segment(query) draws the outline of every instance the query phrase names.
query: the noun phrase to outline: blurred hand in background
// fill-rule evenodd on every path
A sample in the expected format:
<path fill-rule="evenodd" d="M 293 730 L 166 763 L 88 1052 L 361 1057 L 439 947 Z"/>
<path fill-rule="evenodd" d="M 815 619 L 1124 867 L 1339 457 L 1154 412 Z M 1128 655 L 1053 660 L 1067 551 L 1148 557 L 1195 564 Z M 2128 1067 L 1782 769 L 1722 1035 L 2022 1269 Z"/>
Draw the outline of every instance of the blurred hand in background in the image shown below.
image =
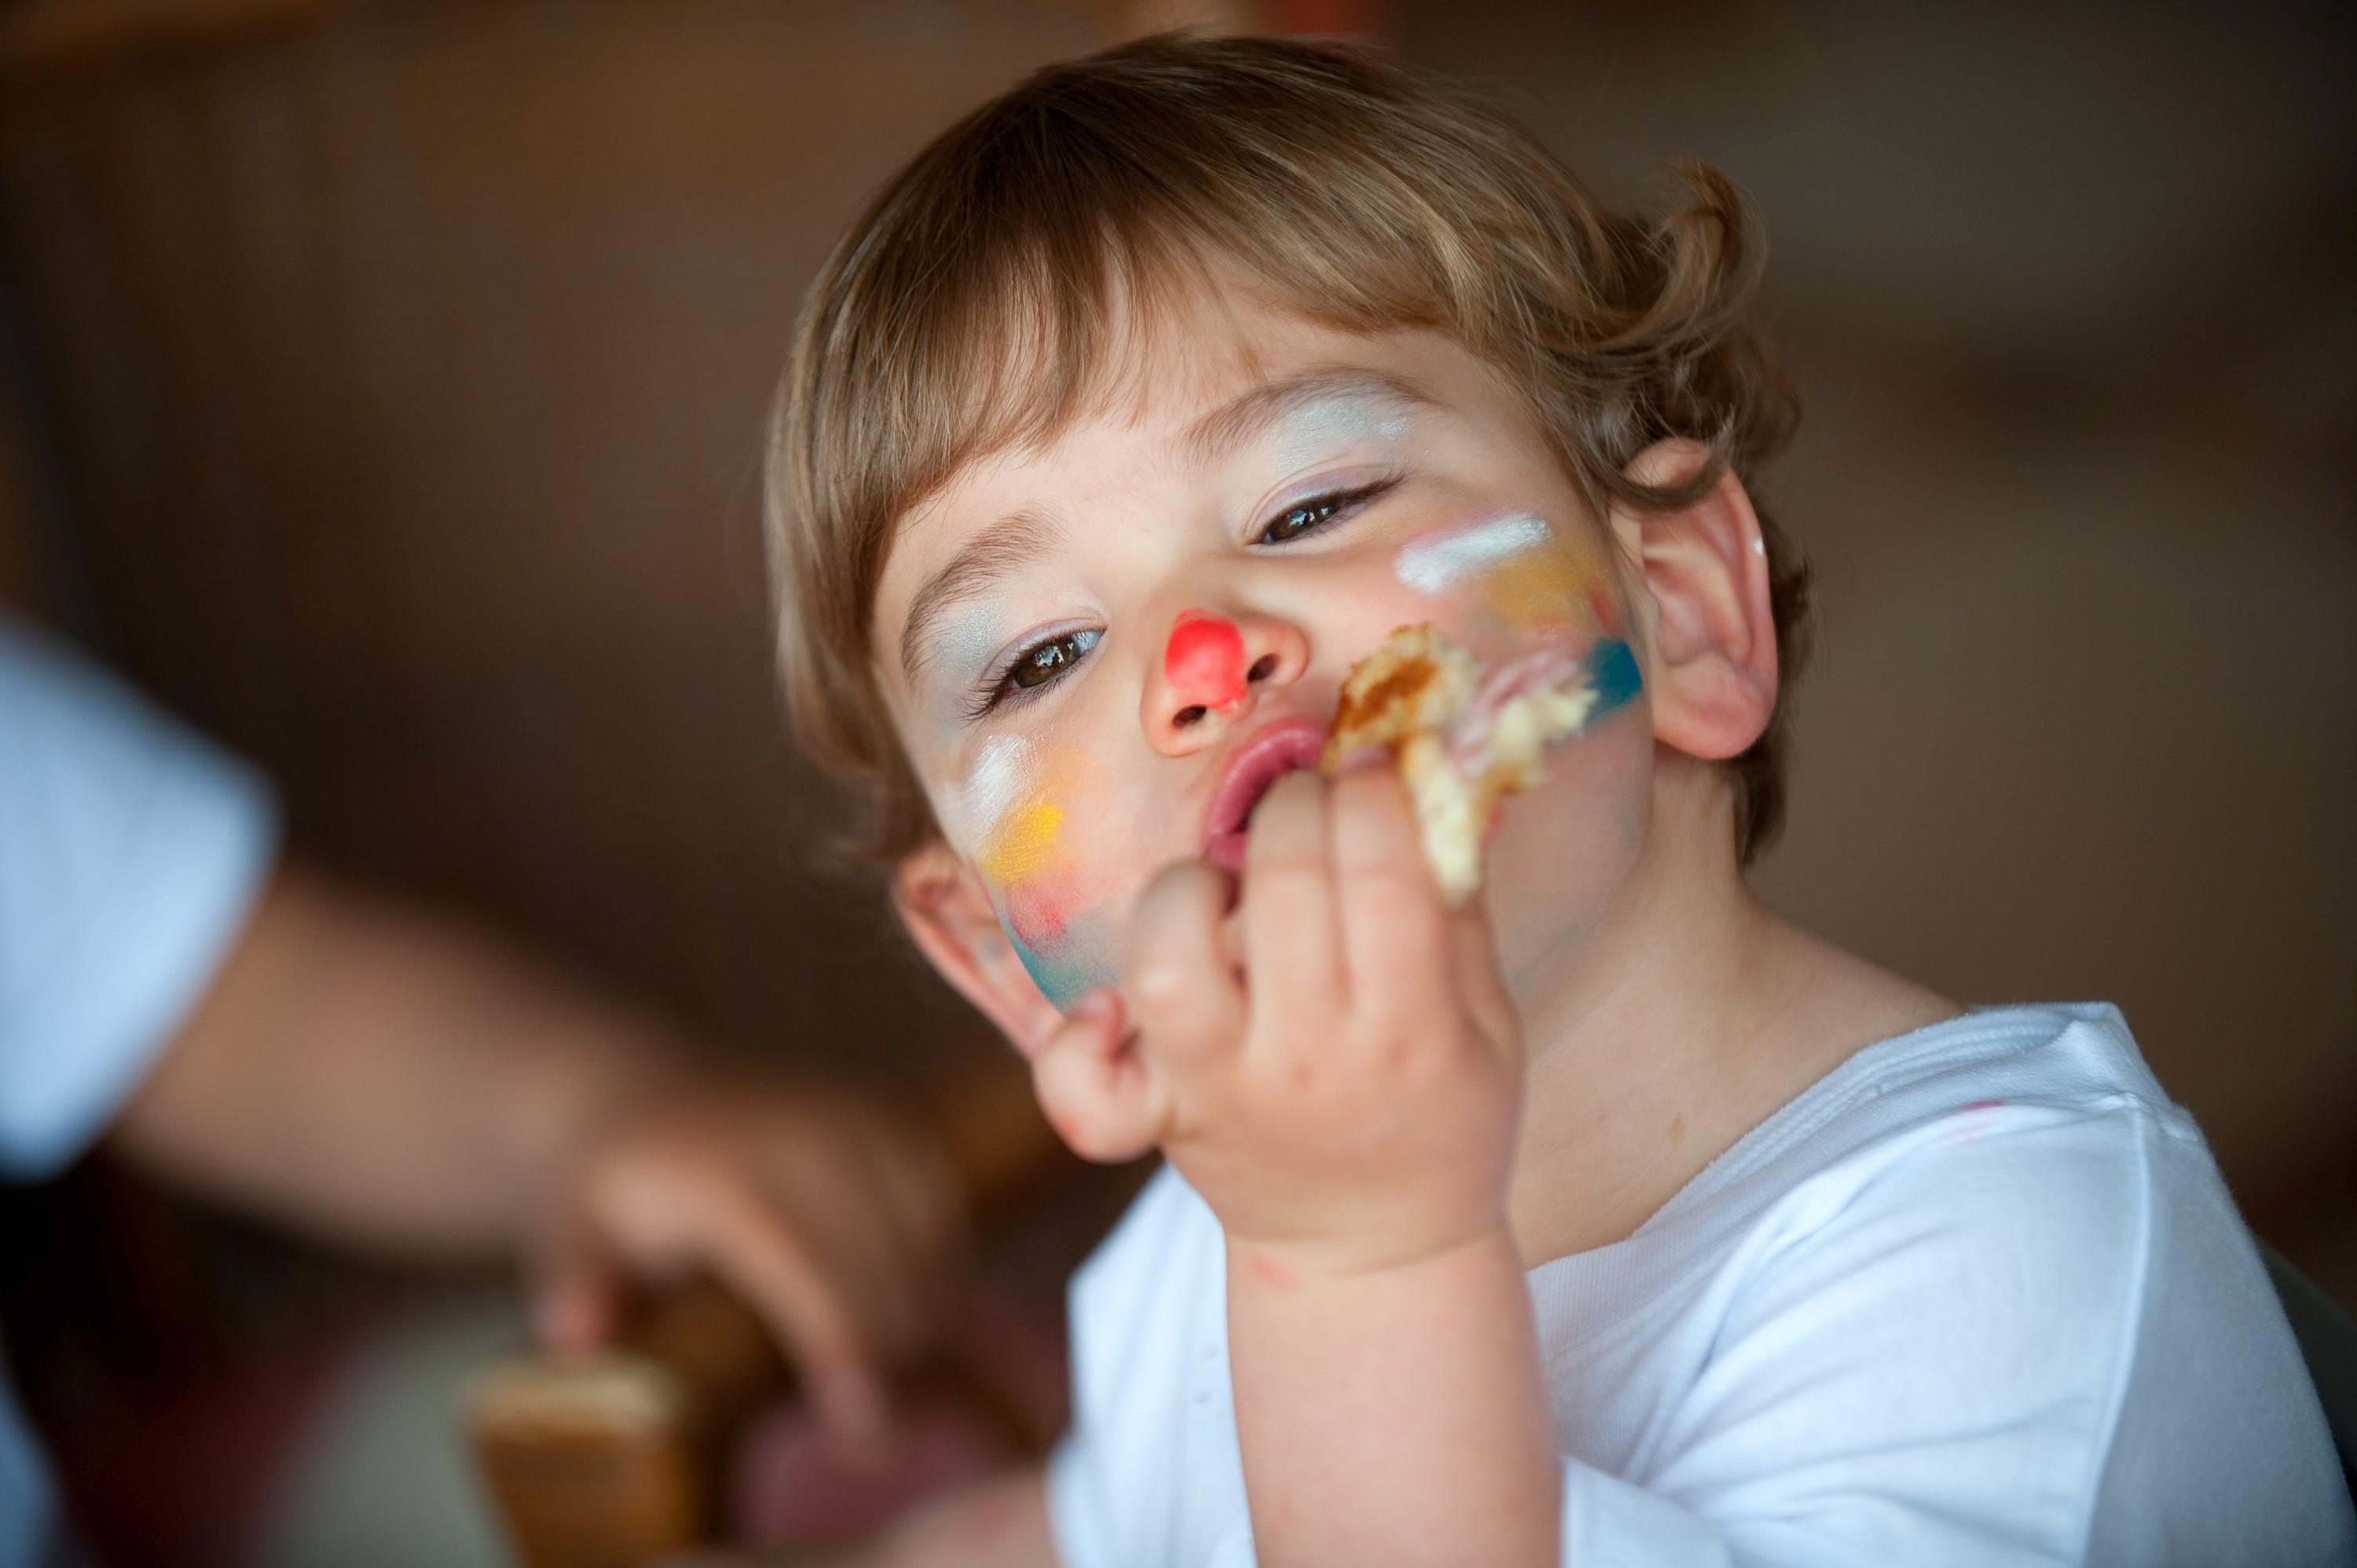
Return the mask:
<path fill-rule="evenodd" d="M 885 1422 L 879 1370 L 910 1359 L 928 1343 L 964 1230 L 958 1190 L 938 1147 L 866 1099 L 825 1085 L 730 1082 L 707 1075 L 683 1075 L 592 1129 L 557 1183 L 554 1210 L 530 1252 L 536 1265 L 535 1315 L 544 1339 L 563 1350 L 592 1347 L 610 1339 L 621 1325 L 631 1279 L 675 1280 L 700 1270 L 715 1274 L 763 1316 L 796 1364 L 818 1415 L 838 1435 L 872 1441 Z"/>
<path fill-rule="evenodd" d="M 856 1093 L 815 1082 L 724 1072 L 676 1032 L 569 983 L 462 920 L 406 910 L 296 864 L 273 875 L 206 996 L 124 1109 L 111 1135 L 119 1151 L 159 1175 L 348 1244 L 433 1253 L 512 1249 L 532 1273 L 539 1328 L 552 1345 L 579 1350 L 610 1340 L 624 1326 L 632 1280 L 662 1283 L 709 1272 L 732 1288 L 770 1325 L 832 1432 L 864 1442 L 881 1427 L 884 1372 L 920 1349 L 963 1240 L 960 1200 L 948 1163 L 928 1136 Z"/>

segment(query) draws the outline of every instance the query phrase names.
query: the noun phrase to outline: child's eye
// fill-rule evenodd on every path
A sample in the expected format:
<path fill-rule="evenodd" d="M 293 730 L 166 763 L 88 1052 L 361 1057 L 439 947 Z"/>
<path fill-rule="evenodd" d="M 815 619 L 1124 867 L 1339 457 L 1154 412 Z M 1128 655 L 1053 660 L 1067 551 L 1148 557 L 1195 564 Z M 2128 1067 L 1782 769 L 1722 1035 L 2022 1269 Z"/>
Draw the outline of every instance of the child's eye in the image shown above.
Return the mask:
<path fill-rule="evenodd" d="M 1051 683 L 1084 657 L 1102 639 L 1102 630 L 1083 629 L 1059 634 L 1025 648 L 986 684 L 974 709 L 976 716 L 992 712 L 1004 703 Z"/>
<path fill-rule="evenodd" d="M 1097 639 L 1098 634 L 1092 630 L 1067 634 L 1033 646 L 1019 656 L 1006 677 L 1017 687 L 1028 690 L 1046 684 L 1079 660 Z"/>
<path fill-rule="evenodd" d="M 1312 498 L 1291 505 L 1270 520 L 1254 542 L 1265 545 L 1279 545 L 1316 532 L 1330 523 L 1336 517 L 1372 499 L 1393 487 L 1396 480 L 1386 479 L 1374 484 Z"/>

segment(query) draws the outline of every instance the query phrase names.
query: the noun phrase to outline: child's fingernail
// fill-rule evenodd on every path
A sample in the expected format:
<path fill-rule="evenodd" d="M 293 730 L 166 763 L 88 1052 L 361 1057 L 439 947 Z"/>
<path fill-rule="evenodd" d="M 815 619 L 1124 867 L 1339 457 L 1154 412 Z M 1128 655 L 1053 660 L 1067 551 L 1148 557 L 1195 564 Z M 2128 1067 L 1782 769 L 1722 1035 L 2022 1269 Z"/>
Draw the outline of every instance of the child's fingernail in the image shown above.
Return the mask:
<path fill-rule="evenodd" d="M 1364 744 L 1345 754 L 1340 762 L 1338 772 L 1347 773 L 1380 766 L 1390 761 L 1392 754 L 1386 746 Z"/>
<path fill-rule="evenodd" d="M 1070 1015 L 1072 1019 L 1088 1022 L 1098 1022 L 1111 1014 L 1114 1000 L 1109 990 L 1100 987 L 1087 992 L 1073 1004 Z"/>

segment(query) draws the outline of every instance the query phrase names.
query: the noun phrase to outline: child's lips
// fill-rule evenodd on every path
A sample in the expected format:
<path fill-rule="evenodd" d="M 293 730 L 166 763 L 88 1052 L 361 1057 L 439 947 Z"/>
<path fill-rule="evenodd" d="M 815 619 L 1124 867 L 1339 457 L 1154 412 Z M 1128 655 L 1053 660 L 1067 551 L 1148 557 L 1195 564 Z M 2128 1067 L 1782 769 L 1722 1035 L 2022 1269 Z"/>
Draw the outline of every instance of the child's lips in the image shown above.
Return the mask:
<path fill-rule="evenodd" d="M 1269 789 L 1287 773 L 1316 768 L 1325 742 L 1327 726 L 1302 715 L 1277 720 L 1251 734 L 1232 754 L 1207 811 L 1203 832 L 1202 857 L 1234 875 L 1242 873 L 1250 815 Z"/>

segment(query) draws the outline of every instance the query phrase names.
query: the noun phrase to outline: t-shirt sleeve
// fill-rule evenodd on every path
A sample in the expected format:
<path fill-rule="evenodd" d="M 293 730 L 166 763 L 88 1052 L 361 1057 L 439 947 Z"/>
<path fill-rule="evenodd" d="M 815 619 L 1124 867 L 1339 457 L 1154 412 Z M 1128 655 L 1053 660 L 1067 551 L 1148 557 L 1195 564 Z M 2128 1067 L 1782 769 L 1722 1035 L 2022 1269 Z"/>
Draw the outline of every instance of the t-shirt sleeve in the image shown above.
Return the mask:
<path fill-rule="evenodd" d="M 1565 1562 L 1573 1563 L 1865 1565 L 1901 1563 L 2080 1563 L 2112 1522 L 2097 1518 L 2105 1468 L 2157 1283 L 2152 1260 L 2179 1219 L 2157 1203 L 2153 1165 L 2208 1160 L 2196 1136 L 2124 1098 L 2100 1112 L 2031 1103 L 1981 1107 L 1893 1144 L 1825 1185 L 1800 1187 L 1743 1250 L 1724 1281 L 1730 1303 L 1707 1363 L 1623 1478 L 1570 1462 L 1565 1469 Z M 2189 1474 L 2175 1498 L 2162 1483 L 2133 1499 L 2140 1527 L 2167 1541 L 2172 1519 L 2212 1531 L 2222 1497 L 2261 1527 L 2247 1547 L 2276 1532 L 2276 1514 L 2314 1509 L 2294 1484 L 2258 1492 L 2200 1484 Z M 2161 1379 L 2147 1393 L 2163 1407 L 2144 1412 L 2178 1429 L 2243 1433 L 2281 1462 L 2299 1457 L 2298 1434 L 2283 1426 L 2270 1438 L 2250 1431 L 2251 1410 L 2220 1398 L 2220 1383 Z M 2254 1372 L 2272 1365 L 2266 1320 L 2233 1319 L 2232 1290 L 2220 1296 L 2218 1354 L 2251 1348 Z M 2310 1518 L 2276 1539 L 2316 1541 L 2330 1523 Z M 2211 1282 L 2170 1279 L 2167 1288 L 2200 1294 Z M 2145 1562 L 2215 1560 L 2163 1550 Z M 2241 1562 L 2300 1560 L 2265 1549 Z M 2257 1466 L 2253 1486 L 2276 1487 Z"/>
<path fill-rule="evenodd" d="M 263 779 L 151 706 L 117 680 L 0 619 L 0 1176 L 37 1180 L 64 1166 L 96 1137 L 207 987 L 242 928 L 274 857 L 277 819 Z"/>

